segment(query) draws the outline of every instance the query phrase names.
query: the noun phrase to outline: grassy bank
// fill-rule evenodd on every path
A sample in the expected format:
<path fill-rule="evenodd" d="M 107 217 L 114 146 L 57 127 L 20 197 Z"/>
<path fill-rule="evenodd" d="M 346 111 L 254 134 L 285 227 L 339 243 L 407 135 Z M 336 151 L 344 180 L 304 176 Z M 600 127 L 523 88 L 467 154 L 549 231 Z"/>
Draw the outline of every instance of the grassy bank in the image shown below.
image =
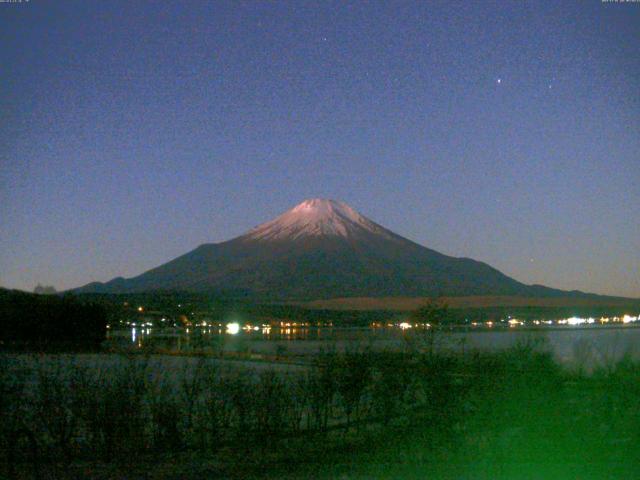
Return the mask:
<path fill-rule="evenodd" d="M 320 352 L 310 368 L 297 371 L 226 369 L 204 359 L 161 371 L 144 357 L 124 357 L 107 369 L 61 357 L 40 357 L 16 369 L 14 357 L 1 357 L 1 476 L 19 478 L 196 478 L 215 475 L 225 478 L 631 478 L 640 468 L 638 446 L 640 431 L 640 366 L 626 360 L 589 373 L 561 369 L 541 346 L 527 343 L 495 354 L 469 352 L 464 355 L 435 355 L 421 349 L 390 353 L 362 351 L 342 353 Z"/>

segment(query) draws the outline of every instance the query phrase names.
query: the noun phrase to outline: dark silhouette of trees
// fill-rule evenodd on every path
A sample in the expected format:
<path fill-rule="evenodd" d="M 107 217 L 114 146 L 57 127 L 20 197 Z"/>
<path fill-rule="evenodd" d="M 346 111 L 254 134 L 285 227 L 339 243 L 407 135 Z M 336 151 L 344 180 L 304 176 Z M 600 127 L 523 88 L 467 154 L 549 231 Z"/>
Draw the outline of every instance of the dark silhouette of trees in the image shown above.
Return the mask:
<path fill-rule="evenodd" d="M 425 303 L 412 313 L 410 317 L 411 322 L 416 324 L 417 329 L 423 334 L 417 337 L 420 339 L 422 344 L 420 347 L 429 355 L 434 355 L 437 331 L 442 327 L 450 323 L 451 319 L 447 304 L 439 299 L 428 299 Z"/>
<path fill-rule="evenodd" d="M 412 313 L 411 318 L 414 321 L 423 324 L 427 324 L 433 327 L 443 326 L 448 323 L 451 318 L 448 306 L 445 302 L 439 299 L 428 299 L 427 301 Z"/>
<path fill-rule="evenodd" d="M 39 295 L 16 291 L 0 290 L 0 347 L 10 348 L 54 349 L 67 347 L 75 349 L 96 349 L 104 340 L 106 335 L 107 315 L 105 307 L 90 303 L 83 303 L 73 296 Z"/>
<path fill-rule="evenodd" d="M 39 283 L 34 289 L 34 293 L 37 294 L 48 295 L 52 295 L 57 293 L 56 289 L 52 286 L 43 286 Z"/>

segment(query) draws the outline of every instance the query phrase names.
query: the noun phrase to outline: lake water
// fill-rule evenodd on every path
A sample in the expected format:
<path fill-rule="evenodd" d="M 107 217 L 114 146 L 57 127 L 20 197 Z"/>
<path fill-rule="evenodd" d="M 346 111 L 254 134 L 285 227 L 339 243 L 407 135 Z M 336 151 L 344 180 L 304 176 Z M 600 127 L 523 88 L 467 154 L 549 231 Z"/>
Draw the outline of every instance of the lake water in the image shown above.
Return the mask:
<path fill-rule="evenodd" d="M 355 328 L 317 327 L 261 329 L 249 332 L 241 330 L 233 335 L 215 327 L 167 331 L 140 328 L 110 332 L 106 347 L 115 350 L 145 349 L 166 353 L 191 352 L 243 354 L 257 358 L 272 357 L 289 357 L 303 359 L 324 350 L 334 349 L 338 351 L 361 348 L 398 350 L 423 341 L 423 332 L 416 330 L 403 330 L 396 328 Z M 520 342 L 540 342 L 552 351 L 557 360 L 565 364 L 578 363 L 590 366 L 612 362 L 628 355 L 640 361 L 640 328 L 636 325 L 617 325 L 613 326 L 568 327 L 550 327 L 536 330 L 511 328 L 473 330 L 440 331 L 435 334 L 434 343 L 438 349 L 450 349 L 458 351 L 481 350 L 489 351 L 511 347 Z"/>

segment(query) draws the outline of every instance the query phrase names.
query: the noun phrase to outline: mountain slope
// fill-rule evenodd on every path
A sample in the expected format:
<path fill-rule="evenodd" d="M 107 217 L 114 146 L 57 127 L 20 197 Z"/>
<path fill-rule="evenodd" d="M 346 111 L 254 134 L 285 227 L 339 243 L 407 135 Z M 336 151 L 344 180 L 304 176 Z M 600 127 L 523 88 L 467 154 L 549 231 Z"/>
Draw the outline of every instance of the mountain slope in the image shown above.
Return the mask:
<path fill-rule="evenodd" d="M 248 295 L 270 300 L 311 299 L 358 296 L 515 295 L 542 296 L 567 295 L 561 291 L 539 286 L 527 286 L 505 275 L 488 265 L 471 259 L 450 257 L 417 244 L 390 231 L 363 216 L 344 203 L 330 200 L 312 199 L 302 203 L 273 220 L 265 223 L 234 239 L 216 244 L 205 244 L 186 254 L 131 279 L 116 278 L 106 283 L 93 283 L 76 290 L 82 292 L 124 293 L 157 290 L 172 290 L 212 292 L 234 295 Z"/>

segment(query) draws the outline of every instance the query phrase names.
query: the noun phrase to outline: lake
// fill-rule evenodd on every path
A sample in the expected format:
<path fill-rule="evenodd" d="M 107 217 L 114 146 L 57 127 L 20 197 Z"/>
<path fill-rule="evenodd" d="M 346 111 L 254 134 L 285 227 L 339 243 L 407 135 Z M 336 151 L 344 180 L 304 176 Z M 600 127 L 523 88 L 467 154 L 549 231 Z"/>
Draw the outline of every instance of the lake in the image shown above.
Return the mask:
<path fill-rule="evenodd" d="M 370 348 L 376 350 L 398 350 L 424 341 L 424 331 L 366 327 L 358 328 L 328 327 L 268 328 L 230 333 L 221 328 L 207 328 L 164 330 L 137 328 L 110 331 L 105 346 L 112 350 L 147 350 L 165 353 L 208 353 L 241 354 L 258 359 L 268 357 L 288 357 L 302 359 L 312 356 L 323 350 L 334 349 L 338 351 L 362 348 Z M 623 325 L 605 326 L 598 325 L 575 327 L 550 327 L 537 329 L 511 328 L 437 331 L 432 339 L 436 348 L 460 351 L 478 350 L 489 351 L 507 348 L 522 342 L 541 342 L 552 351 L 556 359 L 563 364 L 577 363 L 592 366 L 618 360 L 627 354 L 636 359 L 640 359 L 640 328 L 636 325 Z"/>

